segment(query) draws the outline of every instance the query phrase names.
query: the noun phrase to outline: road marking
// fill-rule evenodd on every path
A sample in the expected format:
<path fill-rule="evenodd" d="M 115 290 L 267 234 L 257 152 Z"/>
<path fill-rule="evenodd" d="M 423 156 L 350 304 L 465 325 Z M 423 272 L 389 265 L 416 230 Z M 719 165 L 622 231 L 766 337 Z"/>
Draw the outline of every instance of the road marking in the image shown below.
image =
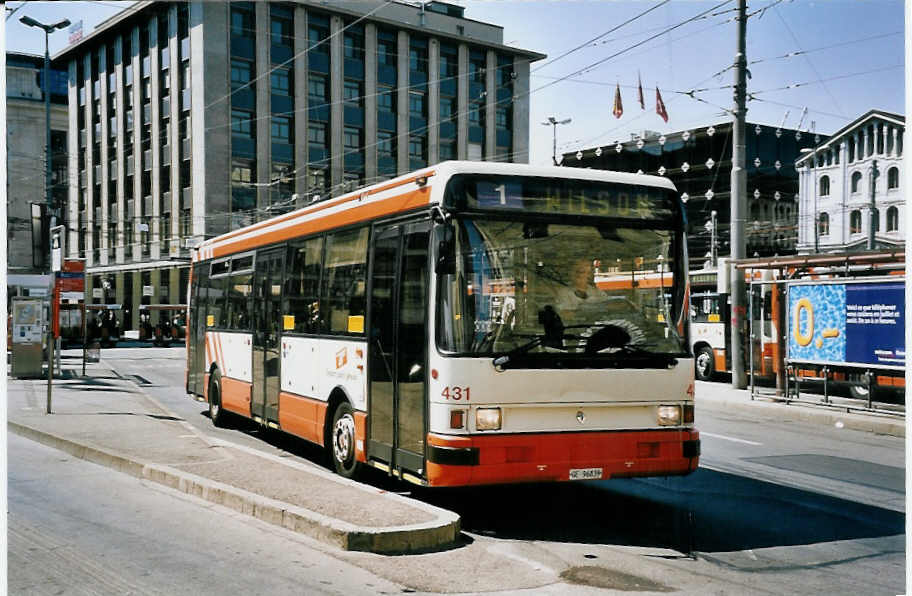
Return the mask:
<path fill-rule="evenodd" d="M 756 446 L 762 446 L 762 443 L 741 439 L 717 434 L 709 433 L 704 431 L 700 431 L 700 435 L 740 443 Z"/>

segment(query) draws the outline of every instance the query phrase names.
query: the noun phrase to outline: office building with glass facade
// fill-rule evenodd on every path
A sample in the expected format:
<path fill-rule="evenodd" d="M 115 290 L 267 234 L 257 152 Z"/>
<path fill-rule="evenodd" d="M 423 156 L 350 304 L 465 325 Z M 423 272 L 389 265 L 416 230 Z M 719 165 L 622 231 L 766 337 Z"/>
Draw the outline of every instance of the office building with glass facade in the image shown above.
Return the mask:
<path fill-rule="evenodd" d="M 76 181 L 70 185 L 67 212 L 69 257 L 86 259 L 88 300 L 124 305 L 126 329 L 137 328 L 139 303 L 185 303 L 189 249 L 203 239 L 353 189 L 451 158 L 528 162 L 529 116 L 529 65 L 544 55 L 503 45 L 503 28 L 465 18 L 462 7 L 440 2 L 418 3 L 364 0 L 349 2 L 137 2 L 55 57 L 69 68 L 69 166 Z"/>
<path fill-rule="evenodd" d="M 630 140 L 564 154 L 560 165 L 640 173 L 664 176 L 672 180 L 685 204 L 688 221 L 688 245 L 691 269 L 703 268 L 714 254 L 718 257 L 730 255 L 730 188 L 732 164 L 732 123 L 723 123 L 663 134 L 646 131 Z M 747 217 L 745 228 L 747 256 L 768 256 L 794 254 L 798 243 L 798 175 L 794 162 L 806 150 L 826 141 L 828 137 L 810 132 L 752 123 L 746 125 Z M 715 211 L 715 231 L 711 230 Z M 713 238 L 717 242 L 713 252 Z"/>

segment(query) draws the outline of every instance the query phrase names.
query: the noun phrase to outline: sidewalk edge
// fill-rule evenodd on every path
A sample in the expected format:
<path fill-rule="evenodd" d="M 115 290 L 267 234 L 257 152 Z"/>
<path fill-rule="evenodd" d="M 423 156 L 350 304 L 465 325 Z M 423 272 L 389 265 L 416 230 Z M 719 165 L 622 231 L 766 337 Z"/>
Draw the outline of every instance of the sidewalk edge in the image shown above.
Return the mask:
<path fill-rule="evenodd" d="M 371 528 L 356 526 L 315 512 L 165 466 L 137 461 L 99 448 L 93 447 L 51 434 L 17 422 L 8 421 L 8 429 L 19 435 L 84 460 L 111 468 L 137 478 L 146 479 L 264 521 L 308 536 L 344 550 L 372 552 L 382 554 L 414 553 L 446 548 L 455 544 L 460 532 L 460 518 L 454 513 L 426 523 L 407 526 Z"/>

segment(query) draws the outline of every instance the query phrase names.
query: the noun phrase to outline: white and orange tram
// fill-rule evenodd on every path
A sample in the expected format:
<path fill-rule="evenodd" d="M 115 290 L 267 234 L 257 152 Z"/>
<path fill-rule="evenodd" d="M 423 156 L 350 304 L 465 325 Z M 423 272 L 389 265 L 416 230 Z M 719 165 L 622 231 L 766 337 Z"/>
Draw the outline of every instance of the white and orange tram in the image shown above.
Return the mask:
<path fill-rule="evenodd" d="M 688 335 L 686 249 L 683 211 L 672 184 L 664 178 L 577 169 L 480 162 L 448 162 L 321 202 L 205 241 L 194 253 L 189 298 L 187 392 L 207 403 L 214 424 L 236 414 L 326 447 L 339 474 L 352 477 L 366 464 L 420 485 L 447 486 L 686 474 L 697 469 L 700 443 L 693 419 L 693 362 Z M 606 283 L 598 265 L 609 264 L 622 272 L 642 270 L 645 263 L 660 263 L 659 283 L 641 283 L 647 275 L 630 274 L 630 283 Z"/>

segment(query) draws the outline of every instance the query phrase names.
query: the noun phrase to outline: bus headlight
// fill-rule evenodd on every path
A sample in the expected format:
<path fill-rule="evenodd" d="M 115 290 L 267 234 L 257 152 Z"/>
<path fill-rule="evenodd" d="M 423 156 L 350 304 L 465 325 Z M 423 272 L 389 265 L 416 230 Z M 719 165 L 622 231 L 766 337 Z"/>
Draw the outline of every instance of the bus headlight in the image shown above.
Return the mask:
<path fill-rule="evenodd" d="M 681 407 L 677 405 L 662 405 L 657 408 L 657 421 L 659 426 L 664 426 L 681 425 Z"/>
<path fill-rule="evenodd" d="M 480 408 L 475 411 L 476 425 L 476 430 L 499 430 L 501 427 L 501 408 Z"/>

